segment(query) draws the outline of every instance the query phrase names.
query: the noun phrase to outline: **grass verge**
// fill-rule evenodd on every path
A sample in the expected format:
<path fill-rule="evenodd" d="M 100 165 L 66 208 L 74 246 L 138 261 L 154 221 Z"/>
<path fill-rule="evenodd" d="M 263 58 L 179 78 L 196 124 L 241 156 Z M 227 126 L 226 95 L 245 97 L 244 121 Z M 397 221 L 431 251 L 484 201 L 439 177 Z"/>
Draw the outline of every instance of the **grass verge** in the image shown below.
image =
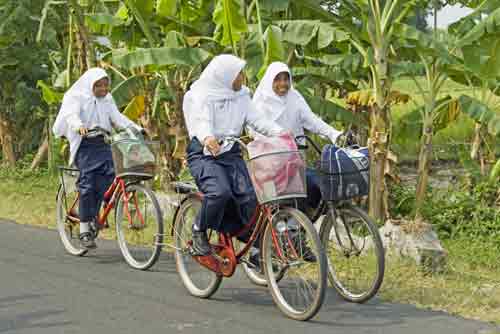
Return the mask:
<path fill-rule="evenodd" d="M 449 256 L 447 268 L 443 273 L 430 275 L 422 271 L 409 261 L 393 259 L 389 259 L 386 268 L 385 279 L 380 292 L 381 299 L 388 301 L 413 304 L 417 307 L 443 311 L 467 318 L 492 322 L 500 325 L 500 269 L 474 266 L 454 256 L 454 250 L 467 248 L 471 245 L 465 240 L 461 241 L 447 241 L 445 246 L 449 252 Z"/>

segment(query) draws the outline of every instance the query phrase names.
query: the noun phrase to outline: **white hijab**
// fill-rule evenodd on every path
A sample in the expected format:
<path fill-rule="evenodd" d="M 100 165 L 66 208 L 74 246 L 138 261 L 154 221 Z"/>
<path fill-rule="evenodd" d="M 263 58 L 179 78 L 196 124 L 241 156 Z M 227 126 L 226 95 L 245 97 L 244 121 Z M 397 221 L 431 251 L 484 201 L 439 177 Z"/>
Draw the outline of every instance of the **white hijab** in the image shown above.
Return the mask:
<path fill-rule="evenodd" d="M 278 119 L 287 109 L 287 105 L 294 105 L 303 100 L 299 92 L 293 88 L 292 74 L 289 68 L 285 63 L 279 62 L 273 62 L 268 67 L 264 75 L 256 90 L 253 98 L 253 102 L 260 107 L 265 106 L 265 110 L 258 110 L 264 112 L 265 112 L 267 118 L 271 119 L 274 121 Z M 273 82 L 277 75 L 283 72 L 288 73 L 290 81 L 290 88 L 286 95 L 282 97 L 276 94 L 273 89 Z"/>
<path fill-rule="evenodd" d="M 219 132 L 231 132 L 230 136 L 242 131 L 235 124 L 243 123 L 242 118 L 246 118 L 253 110 L 250 98 L 250 92 L 248 88 L 243 86 L 239 91 L 234 91 L 232 86 L 234 81 L 246 65 L 245 61 L 235 56 L 227 54 L 215 56 L 201 74 L 199 79 L 192 84 L 190 89 L 185 98 L 183 107 L 187 125 L 190 136 L 195 137 L 204 138 L 209 133 L 216 136 L 222 134 Z M 231 148 L 232 144 L 223 144 L 220 153 L 223 153 Z M 206 149 L 205 154 L 210 154 Z M 243 98 L 247 97 L 248 102 Z M 206 124 L 204 128 L 202 124 Z"/>
<path fill-rule="evenodd" d="M 78 132 L 71 128 L 69 119 L 81 119 L 81 113 L 88 115 L 89 113 L 96 112 L 96 108 L 107 108 L 109 103 L 114 103 L 110 93 L 102 98 L 98 98 L 94 95 L 93 90 L 94 84 L 99 80 L 106 77 L 109 78 L 106 72 L 100 68 L 91 68 L 84 73 L 70 88 L 65 94 L 63 100 L 62 104 L 53 126 L 52 130 L 56 137 L 66 137 L 70 145 L 70 154 L 69 165 L 72 165 L 81 142 L 82 138 Z M 97 113 L 97 117 L 100 117 L 101 113 Z"/>
<path fill-rule="evenodd" d="M 92 104 L 89 103 L 97 99 L 93 92 L 93 87 L 96 82 L 103 78 L 109 78 L 106 72 L 101 68 L 91 68 L 84 73 L 70 88 L 64 95 L 63 101 L 53 127 L 54 134 L 59 137 L 64 136 L 70 140 L 75 134 L 71 130 L 67 121 L 68 116 L 80 112 L 80 109 L 84 109 Z M 111 101 L 111 96 L 109 93 L 103 98 L 99 100 Z"/>
<path fill-rule="evenodd" d="M 204 70 L 199 79 L 192 84 L 190 90 L 193 97 L 198 103 L 203 104 L 209 102 L 224 100 L 231 100 L 245 94 L 249 93 L 248 88 L 244 87 L 239 91 L 234 91 L 232 88 L 232 83 L 245 66 L 246 62 L 238 57 L 228 54 L 223 54 L 213 58 L 212 60 Z"/>

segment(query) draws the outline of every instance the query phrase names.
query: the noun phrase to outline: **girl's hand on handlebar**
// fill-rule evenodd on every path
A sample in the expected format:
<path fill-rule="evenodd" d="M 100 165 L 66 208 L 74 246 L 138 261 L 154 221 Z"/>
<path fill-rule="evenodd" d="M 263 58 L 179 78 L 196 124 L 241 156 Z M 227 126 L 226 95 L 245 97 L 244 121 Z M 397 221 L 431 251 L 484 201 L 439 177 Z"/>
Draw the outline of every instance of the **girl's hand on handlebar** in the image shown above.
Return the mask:
<path fill-rule="evenodd" d="M 356 139 L 354 134 L 351 130 L 347 130 L 339 135 L 336 140 L 335 144 L 348 147 L 356 144 Z"/>
<path fill-rule="evenodd" d="M 81 136 L 86 136 L 88 133 L 88 129 L 82 126 L 81 128 L 80 126 L 79 132 Z"/>
<path fill-rule="evenodd" d="M 205 145 L 210 152 L 211 154 L 215 156 L 220 150 L 220 146 L 215 137 L 211 136 L 208 137 L 206 137 L 204 141 L 204 147 Z"/>
<path fill-rule="evenodd" d="M 343 137 L 343 133 L 339 131 L 332 131 L 329 136 L 330 141 L 334 144 L 338 144 L 342 137 Z"/>

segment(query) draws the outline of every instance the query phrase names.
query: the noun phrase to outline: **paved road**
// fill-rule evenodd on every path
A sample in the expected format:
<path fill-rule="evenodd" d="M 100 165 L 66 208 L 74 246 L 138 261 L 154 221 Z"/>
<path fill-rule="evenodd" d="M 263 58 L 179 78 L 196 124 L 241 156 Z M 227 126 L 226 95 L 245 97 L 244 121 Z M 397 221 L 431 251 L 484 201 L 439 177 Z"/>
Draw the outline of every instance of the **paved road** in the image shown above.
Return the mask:
<path fill-rule="evenodd" d="M 253 286 L 240 275 L 225 281 L 212 300 L 199 300 L 188 295 L 177 276 L 174 263 L 170 257 L 165 255 L 151 272 L 132 271 L 122 260 L 116 244 L 110 241 L 99 241 L 99 249 L 88 257 L 76 258 L 65 254 L 56 232 L 2 221 L 0 225 L 0 333 L 66 333 L 107 333 L 218 333 L 222 334 L 251 333 L 328 333 L 357 334 L 361 333 L 408 334 L 452 334 L 491 333 L 492 327 L 487 324 L 461 319 L 438 312 L 419 310 L 410 305 L 391 304 L 374 301 L 365 305 L 356 305 L 343 302 L 331 290 L 322 310 L 316 318 L 306 323 L 293 321 L 283 317 L 274 304 L 266 289 Z"/>

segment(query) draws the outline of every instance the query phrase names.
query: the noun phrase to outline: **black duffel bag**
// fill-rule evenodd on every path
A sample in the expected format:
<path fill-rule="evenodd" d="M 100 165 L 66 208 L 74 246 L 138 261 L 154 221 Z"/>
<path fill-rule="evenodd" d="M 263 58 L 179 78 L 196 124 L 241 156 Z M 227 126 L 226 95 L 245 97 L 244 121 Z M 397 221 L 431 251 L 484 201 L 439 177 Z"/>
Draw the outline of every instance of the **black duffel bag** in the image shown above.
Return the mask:
<path fill-rule="evenodd" d="M 364 147 L 358 147 L 340 148 L 331 144 L 323 147 L 321 159 L 317 164 L 320 180 L 320 187 L 323 199 L 331 201 L 339 201 L 367 195 L 369 191 L 369 163 L 368 148 Z"/>

